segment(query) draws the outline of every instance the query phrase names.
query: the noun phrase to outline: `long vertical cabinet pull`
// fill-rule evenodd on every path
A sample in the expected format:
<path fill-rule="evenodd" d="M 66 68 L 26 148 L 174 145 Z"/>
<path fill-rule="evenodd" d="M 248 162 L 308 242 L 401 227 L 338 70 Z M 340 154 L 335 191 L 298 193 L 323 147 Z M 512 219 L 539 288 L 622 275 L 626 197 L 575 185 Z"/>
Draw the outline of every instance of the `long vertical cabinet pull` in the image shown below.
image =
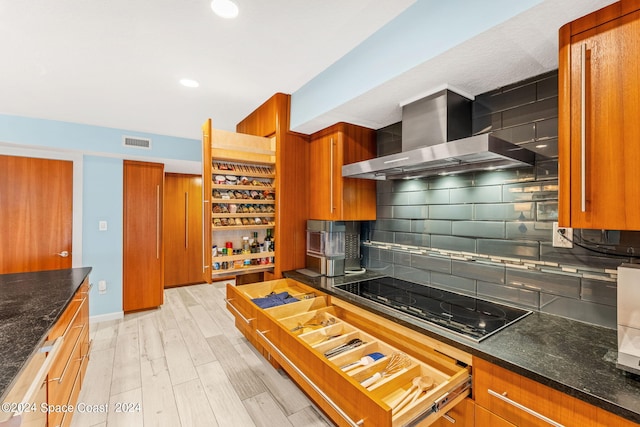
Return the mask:
<path fill-rule="evenodd" d="M 586 212 L 586 64 L 587 46 L 583 43 L 581 46 L 581 122 L 581 197 L 581 212 Z"/>
<path fill-rule="evenodd" d="M 210 201 L 205 199 L 205 186 L 203 182 L 202 189 L 202 201 L 203 199 L 202 208 L 202 270 L 203 276 L 208 267 L 206 263 L 206 259 L 205 250 L 211 250 L 211 248 L 207 249 L 206 244 L 205 233 L 207 233 L 207 223 L 204 221 L 207 221 L 207 213 L 211 211 L 207 207 Z"/>
<path fill-rule="evenodd" d="M 160 187 L 158 184 L 156 187 L 156 255 L 157 259 L 160 259 Z"/>
<path fill-rule="evenodd" d="M 332 137 L 330 140 L 330 167 L 329 171 L 330 181 L 330 214 L 332 215 L 334 211 L 334 140 Z"/>
<path fill-rule="evenodd" d="M 189 225 L 189 215 L 188 202 L 189 204 L 188 197 L 188 192 L 185 192 L 185 206 L 184 204 L 185 212 L 185 248 L 188 248 L 188 239 L 189 229 L 188 231 Z"/>

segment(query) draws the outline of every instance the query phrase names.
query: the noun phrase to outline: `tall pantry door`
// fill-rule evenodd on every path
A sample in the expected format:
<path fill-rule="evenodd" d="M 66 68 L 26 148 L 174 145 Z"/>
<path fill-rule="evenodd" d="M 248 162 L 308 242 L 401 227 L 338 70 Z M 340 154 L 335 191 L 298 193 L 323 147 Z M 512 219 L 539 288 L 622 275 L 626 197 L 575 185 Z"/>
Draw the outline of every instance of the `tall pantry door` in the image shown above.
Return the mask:
<path fill-rule="evenodd" d="M 0 250 L 0 274 L 22 272 L 71 268 L 72 264 L 73 162 L 67 161 L 0 155 L 0 236 L 2 236 L 2 246 Z"/>
<path fill-rule="evenodd" d="M 165 287 L 199 283 L 204 283 L 203 254 L 202 191 L 202 177 L 198 175 L 193 175 L 166 173 L 165 179 L 164 220 L 165 273 L 164 282 Z"/>
<path fill-rule="evenodd" d="M 164 277 L 162 220 L 163 216 L 164 164 L 159 164 L 124 160 L 124 199 L 123 298 L 123 310 L 127 312 L 157 307 L 163 304 Z"/>

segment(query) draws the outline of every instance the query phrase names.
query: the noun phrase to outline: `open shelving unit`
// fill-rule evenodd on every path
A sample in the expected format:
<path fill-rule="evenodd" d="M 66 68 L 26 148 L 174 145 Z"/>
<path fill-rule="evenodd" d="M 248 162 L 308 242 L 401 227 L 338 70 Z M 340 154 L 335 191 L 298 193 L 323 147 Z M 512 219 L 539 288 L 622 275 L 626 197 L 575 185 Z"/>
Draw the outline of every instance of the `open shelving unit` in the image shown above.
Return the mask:
<path fill-rule="evenodd" d="M 203 126 L 203 183 L 205 219 L 205 268 L 211 271 L 204 277 L 209 281 L 218 278 L 268 271 L 273 271 L 275 252 L 265 252 L 231 255 L 222 255 L 221 250 L 227 242 L 232 242 L 234 248 L 238 248 L 243 236 L 248 236 L 257 231 L 262 242 L 267 229 L 275 229 L 276 209 L 275 191 L 276 167 L 275 139 L 212 129 L 210 118 Z M 212 245 L 218 246 L 218 256 L 212 257 Z M 258 264 L 246 265 L 244 260 L 259 260 Z"/>

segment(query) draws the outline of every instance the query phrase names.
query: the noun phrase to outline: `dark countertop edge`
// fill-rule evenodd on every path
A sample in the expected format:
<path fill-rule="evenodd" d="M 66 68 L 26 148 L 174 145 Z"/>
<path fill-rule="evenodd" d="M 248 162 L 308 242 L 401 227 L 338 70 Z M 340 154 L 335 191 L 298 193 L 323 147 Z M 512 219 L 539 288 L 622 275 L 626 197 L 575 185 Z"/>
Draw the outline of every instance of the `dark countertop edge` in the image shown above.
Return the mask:
<path fill-rule="evenodd" d="M 0 394 L 0 402 L 4 402 L 5 399 L 9 391 L 14 387 L 15 383 L 21 375 L 29 362 L 45 342 L 50 330 L 50 329 L 43 334 L 37 342 L 34 342 L 34 346 L 32 351 L 26 359 L 12 380 Z M 76 267 L 78 268 L 64 269 L 78 274 L 77 276 L 74 274 L 73 280 L 79 279 L 75 288 L 74 292 L 70 294 L 68 299 L 53 321 L 52 326 L 59 320 L 62 314 L 72 300 L 76 292 L 90 273 L 93 267 Z M 23 274 L 38 273 L 43 273 L 60 271 L 64 270 L 51 270 L 49 271 L 29 272 Z"/>
<path fill-rule="evenodd" d="M 322 291 L 330 295 L 367 310 L 446 344 L 492 363 L 513 372 L 605 410 L 633 422 L 640 423 L 640 411 L 636 412 L 615 403 L 604 398 L 573 387 L 560 381 L 541 374 L 503 358 L 490 353 L 481 349 L 482 343 L 476 343 L 443 331 L 439 331 L 436 327 L 429 329 L 427 324 L 421 325 L 403 320 L 400 313 L 397 315 L 385 312 L 371 305 L 364 304 L 357 300 L 337 292 L 330 286 L 321 286 L 316 283 L 317 279 L 305 276 L 295 271 L 285 271 L 282 276 L 291 278 Z M 354 276 L 346 279 L 339 278 L 340 283 L 345 283 L 368 279 L 373 277 L 360 278 Z M 386 274 L 378 274 L 373 276 L 382 278 Z"/>

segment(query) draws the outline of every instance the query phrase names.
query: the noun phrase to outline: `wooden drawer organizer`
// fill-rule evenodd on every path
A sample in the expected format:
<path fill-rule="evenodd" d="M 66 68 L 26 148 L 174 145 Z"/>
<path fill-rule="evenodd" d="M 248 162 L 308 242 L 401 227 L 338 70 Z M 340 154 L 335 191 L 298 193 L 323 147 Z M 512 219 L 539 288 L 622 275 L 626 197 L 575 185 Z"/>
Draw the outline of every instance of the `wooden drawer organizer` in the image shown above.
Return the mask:
<path fill-rule="evenodd" d="M 365 317 L 360 316 L 347 305 L 324 294 L 291 279 L 281 279 L 236 287 L 227 285 L 227 305 L 236 318 L 236 324 L 249 340 L 268 357 L 278 363 L 336 424 L 343 426 L 377 426 L 430 425 L 467 396 L 471 385 L 470 367 L 457 365 L 456 360 L 425 346 L 424 342 L 412 342 L 402 327 L 388 320 L 370 313 Z M 287 292 L 300 301 L 264 309 L 260 308 L 250 299 L 264 297 L 272 293 Z M 398 354 L 404 354 L 408 362 L 407 366 L 386 375 L 369 385 L 366 380 L 383 371 Z M 433 387 L 414 398 L 414 378 L 428 376 L 433 380 Z M 375 352 L 383 353 L 383 357 L 370 364 L 342 369 L 345 365 L 356 362 L 366 355 Z M 331 356 L 326 353 L 357 338 L 363 343 Z M 395 338 L 385 334 L 383 339 L 375 332 L 380 326 L 396 331 Z M 407 395 L 410 403 L 396 410 L 391 409 Z"/>

